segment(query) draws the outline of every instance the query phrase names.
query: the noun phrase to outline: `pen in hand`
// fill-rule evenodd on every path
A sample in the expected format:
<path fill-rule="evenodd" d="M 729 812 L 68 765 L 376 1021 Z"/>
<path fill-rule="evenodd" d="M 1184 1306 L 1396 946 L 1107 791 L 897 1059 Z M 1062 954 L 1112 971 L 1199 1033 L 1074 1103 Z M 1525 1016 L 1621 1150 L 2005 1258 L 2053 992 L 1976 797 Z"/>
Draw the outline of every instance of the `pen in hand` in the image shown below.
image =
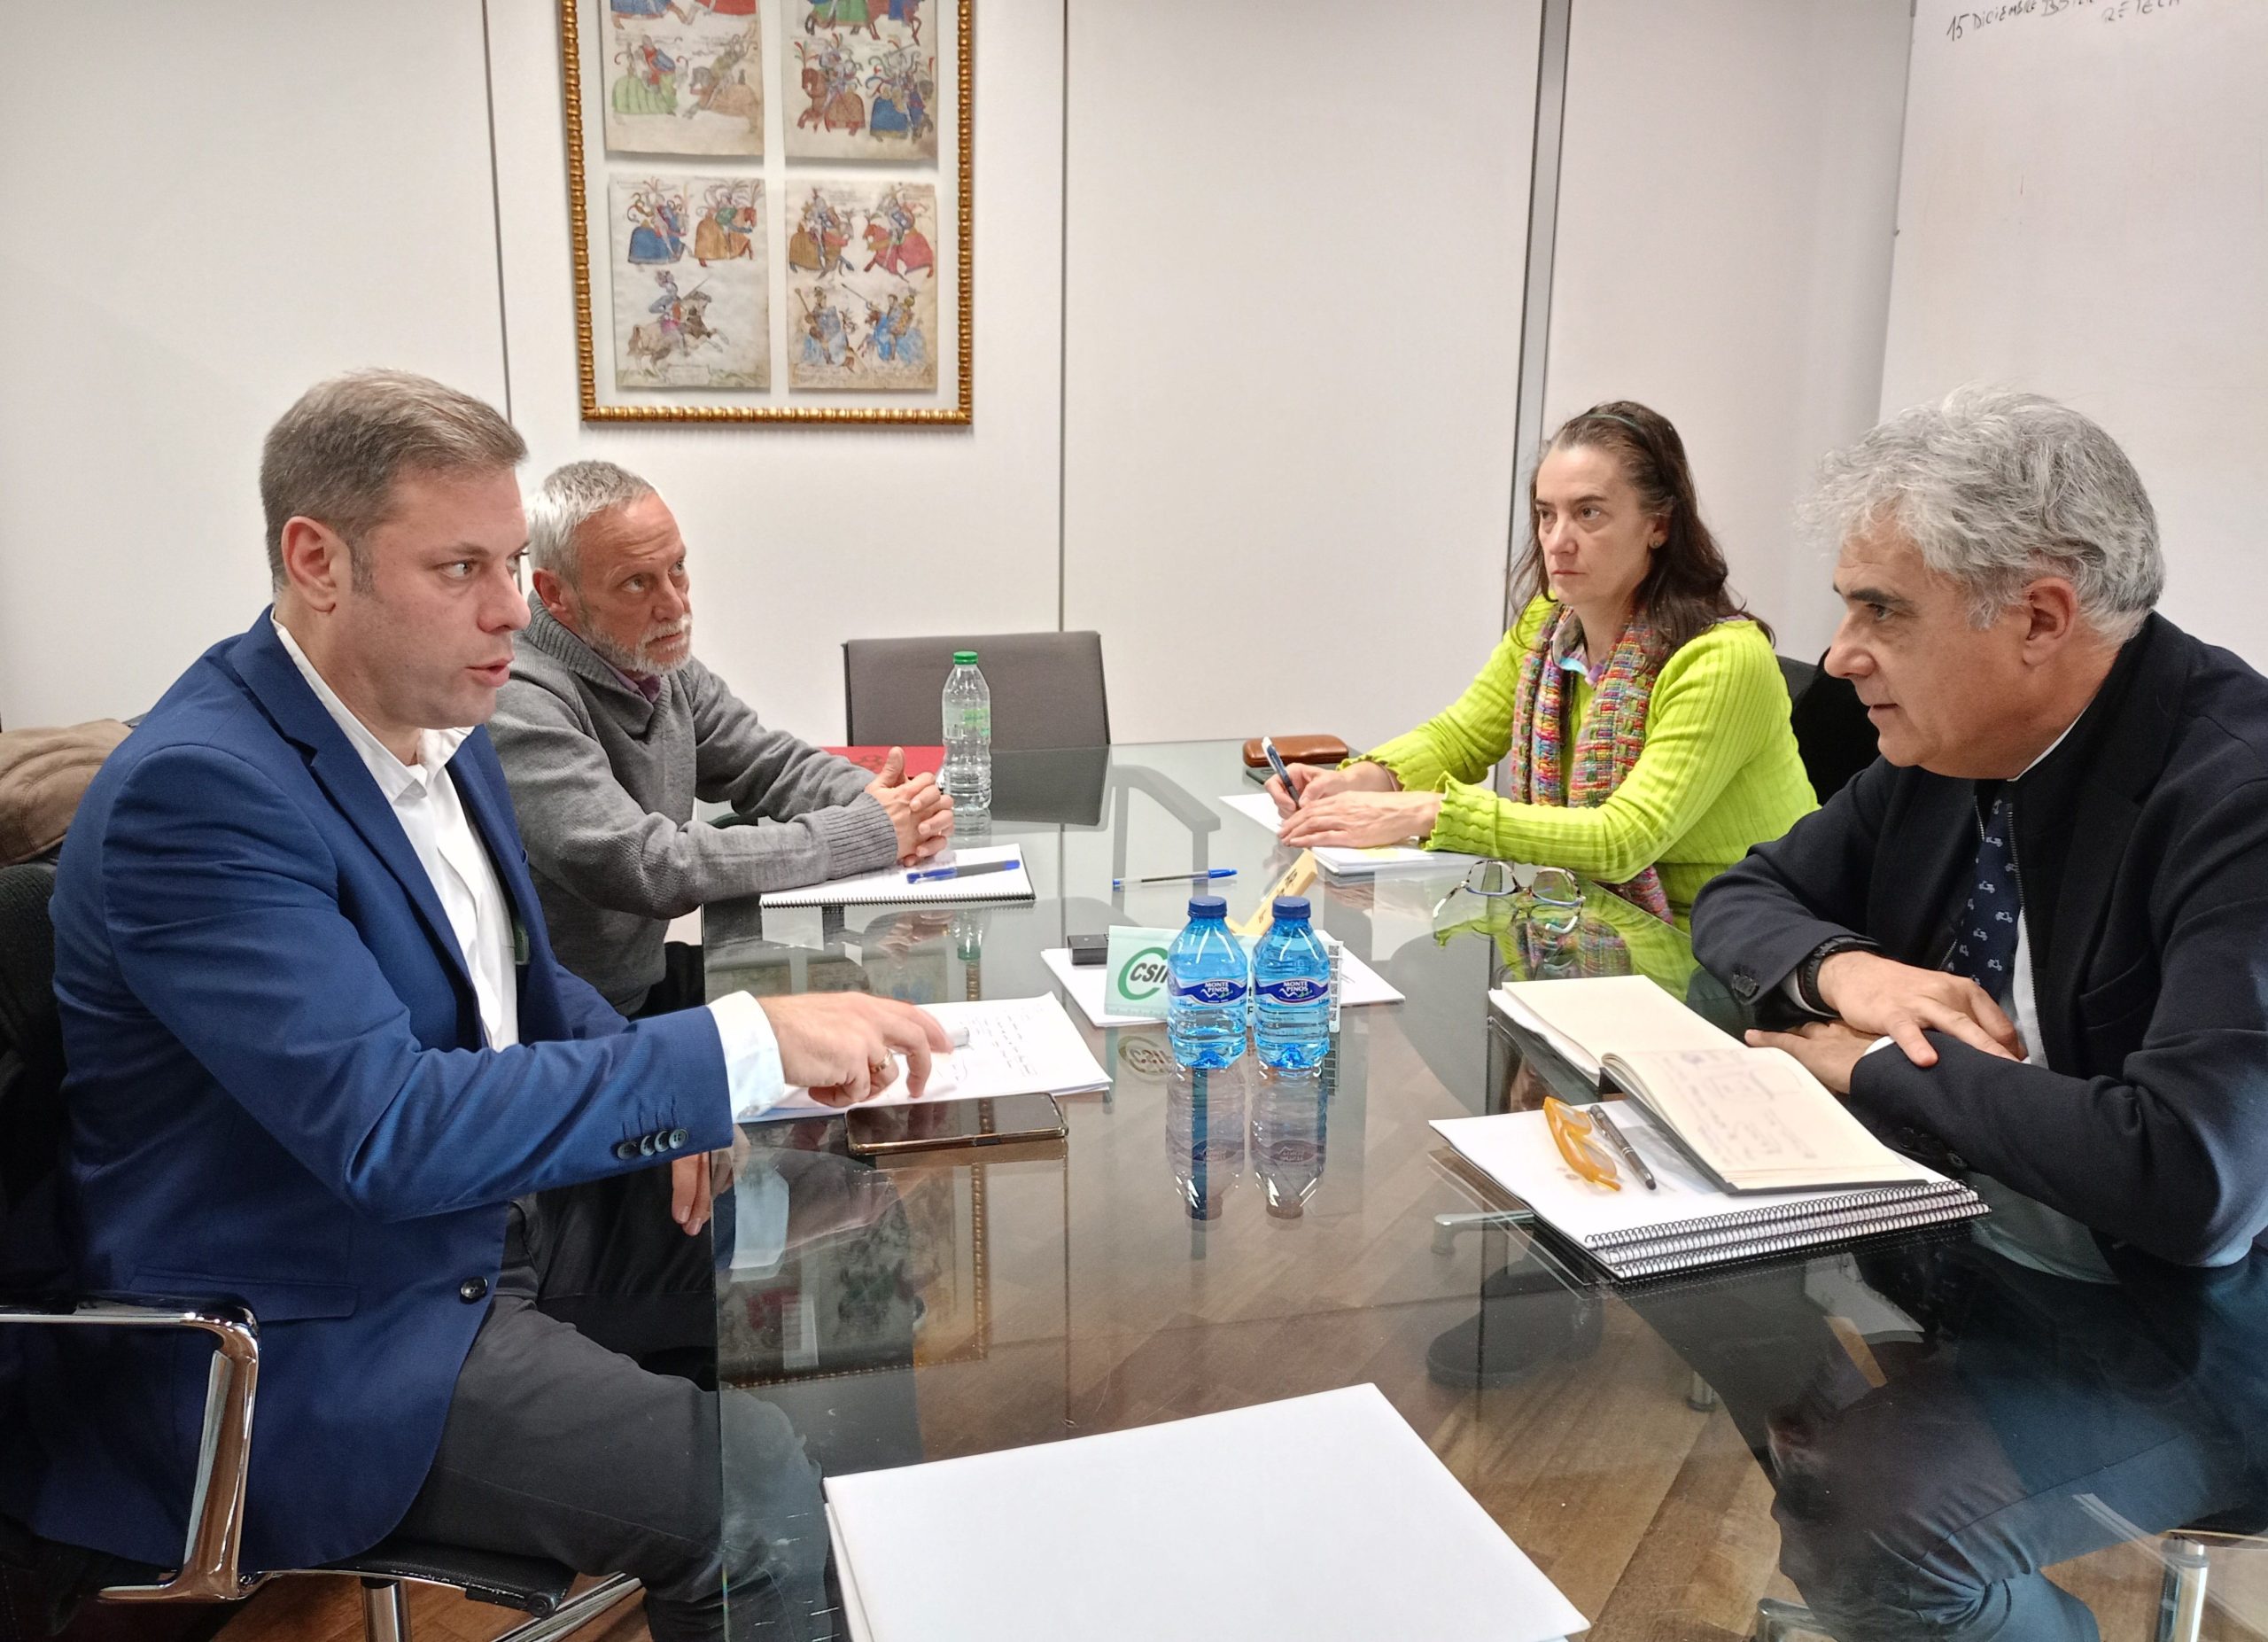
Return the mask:
<path fill-rule="evenodd" d="M 1596 1102 L 1589 1109 L 1598 1125 L 1608 1137 L 1622 1157 L 1633 1167 L 1649 1191 L 1658 1190 L 1657 1179 L 1604 1109 L 1606 1102 Z"/>
<path fill-rule="evenodd" d="M 1295 812 L 1300 806 L 1300 793 L 1293 780 L 1289 770 L 1270 736 L 1263 735 L 1262 739 L 1262 750 L 1276 777 L 1283 783 L 1287 799 Z"/>

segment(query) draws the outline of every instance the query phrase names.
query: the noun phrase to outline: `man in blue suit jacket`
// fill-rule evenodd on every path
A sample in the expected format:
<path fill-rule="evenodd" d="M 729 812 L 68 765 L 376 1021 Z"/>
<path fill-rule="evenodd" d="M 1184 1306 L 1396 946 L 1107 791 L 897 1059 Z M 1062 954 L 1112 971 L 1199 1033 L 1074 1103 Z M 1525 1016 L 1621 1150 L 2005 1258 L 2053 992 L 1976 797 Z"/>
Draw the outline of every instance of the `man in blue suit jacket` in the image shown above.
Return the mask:
<path fill-rule="evenodd" d="M 260 1319 L 263 1358 L 243 1543 L 249 1568 L 315 1567 L 407 1530 L 641 1576 L 657 1638 L 721 1635 L 720 1576 L 748 1593 L 817 1577 L 825 1542 L 807 1523 L 812 1473 L 776 1412 L 646 1372 L 537 1311 L 518 1196 L 728 1148 L 734 1124 L 804 1083 L 845 1104 L 889 1079 L 895 1050 L 920 1078 L 943 1033 L 919 1010 L 858 996 L 757 1002 L 746 995 L 632 1026 L 554 960 L 501 770 L 484 729 L 528 612 L 514 576 L 525 534 L 513 470 L 524 447 L 489 407 L 417 377 L 363 372 L 313 388 L 268 435 L 261 472 L 276 606 L 193 665 L 98 774 L 66 843 L 53 902 L 71 1129 L 67 1158 L 80 1280 L 93 1289 L 237 1296 Z M 6 1467 L 7 1506 L 47 1537 L 167 1567 L 180 1560 L 206 1388 L 203 1347 L 121 1331 L 70 1333 L 32 1368 L 41 1439 Z M 750 1450 L 777 1498 L 718 1501 L 718 1440 Z"/>

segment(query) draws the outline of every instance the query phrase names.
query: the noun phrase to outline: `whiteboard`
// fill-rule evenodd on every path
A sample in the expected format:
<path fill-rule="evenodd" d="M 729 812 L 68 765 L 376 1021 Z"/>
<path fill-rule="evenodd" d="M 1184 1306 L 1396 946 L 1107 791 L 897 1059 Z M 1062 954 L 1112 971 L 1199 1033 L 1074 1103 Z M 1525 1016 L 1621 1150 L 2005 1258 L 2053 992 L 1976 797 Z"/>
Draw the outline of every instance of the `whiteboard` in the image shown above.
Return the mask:
<path fill-rule="evenodd" d="M 2135 461 L 2158 511 L 2170 576 L 2164 613 L 2194 633 L 2268 664 L 2268 3 L 2246 0 L 1919 0 L 1915 21 L 1883 393 L 1884 412 L 1933 397 L 1966 380 L 1999 380 L 2061 398 L 2102 423 Z"/>

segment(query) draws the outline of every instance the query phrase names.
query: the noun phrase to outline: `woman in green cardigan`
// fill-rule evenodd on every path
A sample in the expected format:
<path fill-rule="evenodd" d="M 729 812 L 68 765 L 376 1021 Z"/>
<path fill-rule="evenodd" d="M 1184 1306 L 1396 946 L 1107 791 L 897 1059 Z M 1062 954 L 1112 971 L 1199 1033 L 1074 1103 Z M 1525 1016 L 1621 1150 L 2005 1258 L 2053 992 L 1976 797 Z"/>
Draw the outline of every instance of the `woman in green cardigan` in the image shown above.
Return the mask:
<path fill-rule="evenodd" d="M 1597 881 L 1652 915 L 1683 927 L 1700 888 L 1757 843 L 1776 838 L 1816 805 L 1790 726 L 1790 702 L 1768 633 L 1730 597 L 1725 558 L 1700 518 L 1682 441 L 1666 418 L 1633 401 L 1609 401 L 1568 420 L 1550 440 L 1531 486 L 1532 541 L 1515 577 L 1526 605 L 1478 678 L 1447 712 L 1338 770 L 1293 769 L 1299 802 L 1271 780 L 1287 845 L 1364 846 L 1418 838 L 1432 848 L 1565 868 Z M 1484 784 L 1490 767 L 1509 755 L 1510 799 Z"/>

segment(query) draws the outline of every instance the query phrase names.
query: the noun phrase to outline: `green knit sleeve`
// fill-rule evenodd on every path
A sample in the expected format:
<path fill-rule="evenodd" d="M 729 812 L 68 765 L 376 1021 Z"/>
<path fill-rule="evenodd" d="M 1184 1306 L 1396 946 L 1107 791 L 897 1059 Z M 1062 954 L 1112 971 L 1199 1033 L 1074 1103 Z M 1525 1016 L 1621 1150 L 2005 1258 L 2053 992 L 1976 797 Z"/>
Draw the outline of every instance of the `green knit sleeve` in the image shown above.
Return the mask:
<path fill-rule="evenodd" d="M 1623 882 L 1652 865 L 1711 808 L 1771 732 L 1785 701 L 1785 689 L 1771 646 L 1753 623 L 1721 623 L 1686 644 L 1664 665 L 1652 694 L 1644 746 L 1629 774 L 1604 802 L 1592 808 L 1571 808 L 1511 803 L 1487 788 L 1458 778 L 1449 781 L 1429 847 L 1558 866 L 1607 882 Z"/>
<path fill-rule="evenodd" d="M 1550 600 L 1540 598 L 1531 602 L 1511 630 L 1501 640 L 1484 667 L 1456 703 L 1427 722 L 1362 756 L 1389 768 L 1405 790 L 1441 790 L 1449 782 L 1479 782 L 1510 747 L 1521 661 L 1550 609 Z"/>

